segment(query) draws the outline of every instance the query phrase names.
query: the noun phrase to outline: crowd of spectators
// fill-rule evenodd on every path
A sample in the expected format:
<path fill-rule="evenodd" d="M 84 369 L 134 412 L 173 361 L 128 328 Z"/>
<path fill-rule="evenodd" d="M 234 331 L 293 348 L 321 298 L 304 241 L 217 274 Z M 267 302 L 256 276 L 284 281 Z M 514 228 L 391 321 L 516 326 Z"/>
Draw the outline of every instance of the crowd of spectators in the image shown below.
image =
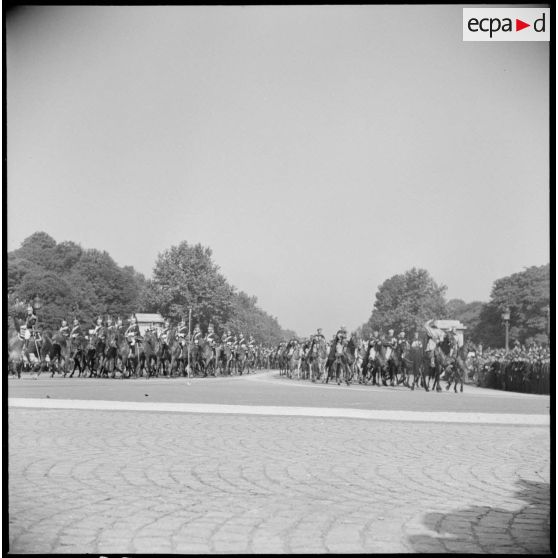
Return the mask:
<path fill-rule="evenodd" d="M 503 349 L 484 349 L 480 347 L 470 353 L 468 359 L 469 369 L 473 372 L 469 379 L 479 386 L 489 388 L 510 391 L 539 394 L 550 394 L 550 347 L 534 343 L 523 345 L 516 341 L 512 349 L 507 352 Z"/>

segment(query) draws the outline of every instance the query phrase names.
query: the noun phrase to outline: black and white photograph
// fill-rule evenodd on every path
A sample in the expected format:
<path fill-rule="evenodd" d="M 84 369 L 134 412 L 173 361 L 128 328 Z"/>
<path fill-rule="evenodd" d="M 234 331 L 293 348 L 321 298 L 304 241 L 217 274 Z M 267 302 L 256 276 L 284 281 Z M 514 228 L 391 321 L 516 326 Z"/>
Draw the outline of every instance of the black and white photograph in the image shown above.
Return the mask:
<path fill-rule="evenodd" d="M 5 317 L 7 321 L 4 384 L 4 553 L 111 556 L 217 554 L 551 554 L 555 552 L 553 405 L 555 390 L 551 239 L 556 237 L 551 170 L 555 160 L 553 7 L 548 4 L 160 5 L 50 5 L 7 3 L 4 8 Z"/>

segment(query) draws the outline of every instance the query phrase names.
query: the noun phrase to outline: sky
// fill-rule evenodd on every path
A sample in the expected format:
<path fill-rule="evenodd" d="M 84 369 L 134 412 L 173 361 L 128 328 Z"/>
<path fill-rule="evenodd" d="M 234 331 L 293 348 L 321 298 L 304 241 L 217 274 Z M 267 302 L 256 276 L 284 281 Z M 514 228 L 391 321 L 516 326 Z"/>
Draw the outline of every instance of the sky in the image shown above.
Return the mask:
<path fill-rule="evenodd" d="M 369 318 L 378 288 L 386 279 L 415 267 L 427 269 L 437 283 L 447 285 L 447 298 L 488 301 L 494 280 L 549 261 L 549 43 L 537 42 L 462 42 L 462 6 L 352 6 L 155 6 L 23 7 L 9 13 L 6 24 L 7 174 L 7 249 L 14 250 L 34 231 L 45 231 L 55 239 L 107 251 L 119 265 L 131 265 L 149 278 L 158 254 L 185 240 L 211 247 L 214 260 L 232 285 L 258 298 L 259 306 L 302 336 L 320 327 L 330 336 L 342 325 L 354 330 Z"/>

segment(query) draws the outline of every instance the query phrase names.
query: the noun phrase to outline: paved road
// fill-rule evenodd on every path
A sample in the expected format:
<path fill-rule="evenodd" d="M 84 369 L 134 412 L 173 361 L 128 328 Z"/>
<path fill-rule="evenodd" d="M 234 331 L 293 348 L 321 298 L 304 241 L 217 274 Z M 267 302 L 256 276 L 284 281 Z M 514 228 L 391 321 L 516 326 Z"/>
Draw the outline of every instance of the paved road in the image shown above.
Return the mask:
<path fill-rule="evenodd" d="M 312 417 L 235 415 L 9 408 L 9 539 L 11 552 L 103 553 L 354 552 L 481 552 L 541 553 L 550 551 L 550 436 L 549 427 L 399 422 Z M 216 388 L 233 394 L 237 388 L 254 396 L 258 405 L 269 396 L 268 387 L 279 388 L 262 374 L 261 380 L 226 380 Z M 317 392 L 341 394 L 341 388 L 309 390 L 282 386 L 280 406 L 305 397 L 307 405 Z M 53 399 L 67 392 L 82 393 L 57 378 L 45 381 Z M 23 386 L 33 381 L 9 382 L 9 394 L 30 397 Z M 473 406 L 484 400 L 482 411 L 492 408 L 500 398 L 478 395 Z M 421 394 L 433 401 L 460 398 L 461 394 Z M 187 388 L 217 387 L 218 380 L 193 381 Z M 377 402 L 387 395 L 370 399 L 355 389 L 355 401 Z M 406 405 L 392 392 L 391 409 Z M 88 387 L 96 381 L 71 379 Z M 528 398 L 511 398 L 519 405 Z M 135 383 L 121 383 L 129 391 Z"/>
<path fill-rule="evenodd" d="M 434 393 L 421 390 L 412 391 L 403 387 L 380 387 L 353 385 L 316 384 L 306 381 L 289 380 L 272 371 L 231 378 L 195 378 L 189 382 L 185 379 L 138 379 L 134 380 L 66 378 L 41 375 L 37 381 L 29 375 L 23 379 L 11 378 L 8 383 L 8 397 L 44 398 L 87 399 L 130 401 L 149 401 L 243 405 L 259 405 L 351 408 L 356 409 L 463 412 L 530 414 L 549 414 L 550 396 L 495 391 L 466 385 L 463 393 L 446 392 Z"/>

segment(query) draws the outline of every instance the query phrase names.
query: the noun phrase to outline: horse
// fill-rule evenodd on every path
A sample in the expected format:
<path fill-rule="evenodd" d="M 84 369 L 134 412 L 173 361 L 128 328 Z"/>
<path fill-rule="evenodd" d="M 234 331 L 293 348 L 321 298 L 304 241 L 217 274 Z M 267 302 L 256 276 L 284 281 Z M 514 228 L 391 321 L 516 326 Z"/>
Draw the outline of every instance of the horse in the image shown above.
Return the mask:
<path fill-rule="evenodd" d="M 288 351 L 288 343 L 283 346 L 279 346 L 276 353 L 277 365 L 279 369 L 280 375 L 287 375 L 288 363 L 287 353 Z"/>
<path fill-rule="evenodd" d="M 300 379 L 301 351 L 300 344 L 296 341 L 292 341 L 286 346 L 288 347 L 286 356 L 287 360 L 287 377 L 292 380 L 295 370 L 297 374 L 297 379 Z"/>
<path fill-rule="evenodd" d="M 326 366 L 327 374 L 325 383 L 328 383 L 333 374 L 334 374 L 338 385 L 340 385 L 343 377 L 348 386 L 350 384 L 351 372 L 349 367 L 348 358 L 350 358 L 350 350 L 348 350 L 349 341 L 345 340 L 341 341 L 335 341 L 332 345 Z M 354 348 L 354 343 L 351 343 L 352 347 Z"/>
<path fill-rule="evenodd" d="M 114 378 L 118 360 L 119 336 L 120 328 L 111 327 L 107 329 L 106 347 L 105 356 L 103 364 L 103 371 L 109 374 L 111 378 Z"/>
<path fill-rule="evenodd" d="M 127 359 L 126 364 L 129 371 L 129 376 L 133 374 L 134 377 L 138 377 L 141 373 L 145 367 L 145 354 L 142 346 L 143 342 L 143 338 L 137 337 L 131 345 L 129 343 L 129 350 Z"/>
<path fill-rule="evenodd" d="M 236 349 L 236 356 L 235 361 L 237 372 L 240 376 L 243 374 L 247 357 L 247 347 L 243 344 Z"/>
<path fill-rule="evenodd" d="M 449 390 L 453 381 L 454 383 L 454 392 L 457 393 L 457 384 L 460 383 L 460 392 L 463 392 L 464 377 L 466 377 L 469 371 L 466 362 L 468 353 L 472 345 L 469 341 L 458 348 L 457 353 L 450 366 L 452 367 L 446 368 L 448 377 L 447 380 L 446 390 Z"/>
<path fill-rule="evenodd" d="M 409 358 L 410 346 L 406 339 L 402 342 L 399 342 L 393 353 L 392 361 L 392 365 L 394 368 L 396 379 L 398 372 L 400 375 L 396 385 L 402 384 L 405 386 L 410 388 L 408 381 L 409 371 L 413 365 Z"/>
<path fill-rule="evenodd" d="M 325 367 L 327 359 L 327 345 L 325 339 L 322 337 L 314 337 L 311 343 L 308 354 L 308 363 L 311 381 L 315 382 L 321 378 L 325 378 Z"/>
<path fill-rule="evenodd" d="M 21 378 L 21 373 L 23 369 L 25 361 L 25 339 L 22 339 L 20 332 L 20 323 L 18 319 L 14 317 L 11 317 L 11 323 L 8 324 L 8 370 L 12 372 L 13 376 L 17 374 L 17 378 Z"/>
<path fill-rule="evenodd" d="M 31 364 L 32 360 L 36 363 L 35 365 L 37 372 L 37 378 L 41 374 L 43 370 L 48 370 L 47 356 L 50 361 L 50 354 L 52 346 L 51 335 L 47 329 L 42 335 L 37 332 L 33 332 L 31 336 L 27 341 L 27 344 L 24 353 L 29 363 Z"/>
<path fill-rule="evenodd" d="M 171 373 L 170 366 L 172 357 L 171 356 L 170 348 L 168 343 L 168 339 L 170 336 L 170 330 L 166 339 L 159 338 L 159 350 L 157 356 L 158 370 L 166 377 L 167 373 L 165 364 L 168 363 L 169 368 L 168 371 L 169 378 Z"/>
<path fill-rule="evenodd" d="M 207 340 L 202 340 L 199 345 L 198 356 L 198 368 L 205 378 L 209 374 L 215 376 L 215 356 L 211 345 Z"/>
<path fill-rule="evenodd" d="M 371 379 L 374 385 L 376 382 L 376 373 L 377 369 L 374 365 L 376 355 L 376 351 L 374 347 L 374 343 L 370 341 L 365 344 L 364 349 L 364 354 L 362 358 L 362 383 L 368 384 Z"/>
<path fill-rule="evenodd" d="M 140 359 L 140 373 L 145 369 L 147 379 L 154 375 L 157 376 L 157 371 L 158 357 L 160 346 L 159 340 L 155 332 L 151 330 L 147 330 L 144 335 L 143 344 L 143 359 Z"/>
<path fill-rule="evenodd" d="M 429 369 L 430 365 L 429 361 L 425 357 L 425 352 L 422 344 L 419 346 L 411 347 L 409 351 L 410 367 L 408 371 L 408 378 L 412 373 L 413 380 L 409 387 L 413 390 L 421 385 L 428 393 L 429 389 L 428 382 L 425 377 L 424 371 Z"/>
<path fill-rule="evenodd" d="M 234 353 L 230 344 L 226 343 L 228 344 L 223 345 L 221 352 L 221 356 L 223 363 L 223 373 L 227 375 L 231 375 L 234 371 Z"/>
<path fill-rule="evenodd" d="M 185 375 L 185 353 L 184 348 L 180 342 L 176 332 L 177 330 L 174 328 L 169 331 L 167 341 L 170 357 L 169 376 L 172 377 L 176 369 L 177 375 Z"/>
<path fill-rule="evenodd" d="M 85 370 L 86 362 L 86 353 L 88 342 L 86 338 L 81 334 L 77 334 L 75 338 L 70 338 L 70 353 L 73 364 L 73 368 L 70 376 L 71 378 L 74 374 L 77 367 L 79 371 L 78 376 L 79 378 Z"/>
<path fill-rule="evenodd" d="M 375 351 L 373 364 L 374 368 L 374 380 L 373 384 L 378 386 L 382 385 L 386 386 L 388 377 L 390 373 L 390 361 L 392 352 L 392 348 L 380 341 L 376 343 L 374 347 Z M 393 376 L 392 379 L 391 377 L 393 386 Z"/>
<path fill-rule="evenodd" d="M 214 348 L 215 354 L 215 375 L 219 374 L 221 377 L 224 373 L 224 361 L 223 363 L 224 348 L 222 344 L 216 344 Z"/>
<path fill-rule="evenodd" d="M 347 373 L 345 379 L 348 386 L 353 378 L 356 372 L 358 374 L 356 367 L 357 357 L 357 351 L 358 343 L 357 339 L 355 335 L 351 335 L 344 348 L 344 352 L 346 364 L 346 371 Z"/>
<path fill-rule="evenodd" d="M 58 332 L 56 332 L 50 340 L 51 345 L 51 349 L 49 353 L 49 357 L 51 370 L 51 376 L 52 378 L 57 370 L 60 374 L 61 370 L 65 378 L 67 371 L 67 365 L 70 354 L 70 350 L 69 343 L 65 336 Z"/>

